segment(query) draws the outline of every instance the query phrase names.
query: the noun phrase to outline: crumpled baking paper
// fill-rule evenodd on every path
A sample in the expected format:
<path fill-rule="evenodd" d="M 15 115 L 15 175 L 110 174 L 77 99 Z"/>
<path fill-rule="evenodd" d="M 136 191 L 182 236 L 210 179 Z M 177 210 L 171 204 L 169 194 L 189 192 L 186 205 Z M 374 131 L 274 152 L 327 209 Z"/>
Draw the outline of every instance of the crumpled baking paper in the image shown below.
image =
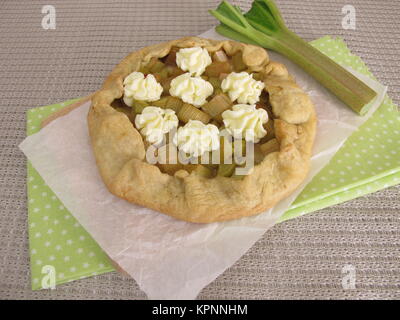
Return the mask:
<path fill-rule="evenodd" d="M 86 103 L 68 114 L 54 121 L 37 133 L 28 137 L 19 146 L 47 184 L 74 216 L 92 236 L 109 256 L 123 269 L 134 278 L 140 287 L 150 299 L 194 299 L 200 291 L 239 259 L 270 228 L 275 224 L 305 186 L 319 170 L 325 166 L 347 138 L 376 110 L 383 100 L 386 88 L 378 83 L 360 74 L 353 72 L 379 93 L 366 117 L 360 117 L 339 101 L 299 68 L 280 55 L 270 52 L 271 60 L 279 61 L 285 64 L 298 83 L 310 96 L 315 105 L 318 116 L 318 130 L 311 165 L 311 169 L 306 180 L 291 196 L 283 200 L 273 208 L 259 215 L 228 222 L 207 224 L 195 224 L 176 220 L 165 215 L 146 208 L 131 204 L 109 193 L 99 175 L 88 136 L 87 115 L 90 103 Z M 222 38 L 212 30 L 202 35 L 209 38 Z"/>

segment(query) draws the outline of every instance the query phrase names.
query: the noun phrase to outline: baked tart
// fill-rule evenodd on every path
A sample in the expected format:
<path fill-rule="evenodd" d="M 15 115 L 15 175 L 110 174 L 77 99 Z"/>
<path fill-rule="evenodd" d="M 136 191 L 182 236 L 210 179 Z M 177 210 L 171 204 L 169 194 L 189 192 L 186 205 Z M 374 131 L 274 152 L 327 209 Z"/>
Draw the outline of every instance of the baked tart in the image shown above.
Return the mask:
<path fill-rule="evenodd" d="M 110 74 L 99 91 L 94 94 L 88 117 L 88 123 L 92 146 L 101 177 L 111 193 L 132 203 L 147 207 L 181 220 L 198 223 L 207 223 L 230 220 L 258 214 L 272 207 L 295 190 L 307 175 L 316 128 L 316 116 L 313 105 L 308 96 L 296 84 L 283 64 L 270 61 L 267 52 L 259 47 L 232 41 L 220 41 L 189 37 L 147 47 L 132 53 L 119 63 Z"/>

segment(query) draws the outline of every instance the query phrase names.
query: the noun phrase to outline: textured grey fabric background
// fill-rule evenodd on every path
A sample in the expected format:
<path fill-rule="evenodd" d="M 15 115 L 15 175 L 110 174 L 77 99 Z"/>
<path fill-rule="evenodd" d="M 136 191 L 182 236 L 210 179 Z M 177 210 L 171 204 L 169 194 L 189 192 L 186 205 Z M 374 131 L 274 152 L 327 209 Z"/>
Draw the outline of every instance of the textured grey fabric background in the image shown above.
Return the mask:
<path fill-rule="evenodd" d="M 0 299 L 141 299 L 146 297 L 134 281 L 115 272 L 62 285 L 55 290 L 34 292 L 30 290 L 29 260 L 27 234 L 26 185 L 26 160 L 16 146 L 25 138 L 25 113 L 27 109 L 89 94 L 98 88 L 109 71 L 129 52 L 146 45 L 183 36 L 200 34 L 216 23 L 206 10 L 215 7 L 220 0 L 192 0 L 110 1 L 104 0 L 82 1 L 64 1 L 0 0 L 0 7 L 0 226 Z M 387 299 L 400 298 L 400 187 L 395 187 L 275 226 L 245 255 L 233 266 L 200 293 L 199 298 L 226 299 Z M 327 34 L 343 36 L 352 51 L 361 56 L 379 80 L 389 86 L 389 94 L 398 105 L 400 101 L 399 61 L 400 43 L 400 1 L 352 0 L 279 0 L 278 4 L 289 26 L 308 41 Z M 341 25 L 341 7 L 350 3 L 357 9 L 357 30 L 342 30 Z M 41 26 L 41 7 L 46 4 L 54 5 L 57 11 L 57 30 L 43 30 Z M 352 264 L 356 269 L 356 290 L 342 290 L 342 268 L 346 264 Z M 231 1 L 247 9 L 251 1 Z"/>

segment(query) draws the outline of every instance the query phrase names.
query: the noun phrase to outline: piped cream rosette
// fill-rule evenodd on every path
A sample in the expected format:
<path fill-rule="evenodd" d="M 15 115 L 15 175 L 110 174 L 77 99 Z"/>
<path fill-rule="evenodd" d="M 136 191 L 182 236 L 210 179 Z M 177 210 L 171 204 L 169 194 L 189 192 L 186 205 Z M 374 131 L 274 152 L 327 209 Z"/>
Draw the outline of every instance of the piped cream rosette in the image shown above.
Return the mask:
<path fill-rule="evenodd" d="M 179 121 L 174 111 L 170 109 L 163 109 L 158 107 L 151 106 L 144 108 L 142 113 L 136 116 L 135 120 L 135 124 L 136 128 L 140 130 L 141 134 L 145 137 L 148 142 L 152 144 L 158 144 L 162 142 L 165 134 L 169 132 L 173 129 L 178 127 Z"/>
<path fill-rule="evenodd" d="M 150 74 L 145 77 L 144 73 L 138 72 L 133 72 L 124 79 L 124 94 L 123 99 L 125 104 L 132 107 L 133 100 L 146 101 L 154 101 L 159 100 L 163 90 L 162 86 L 157 82 L 154 76 Z"/>

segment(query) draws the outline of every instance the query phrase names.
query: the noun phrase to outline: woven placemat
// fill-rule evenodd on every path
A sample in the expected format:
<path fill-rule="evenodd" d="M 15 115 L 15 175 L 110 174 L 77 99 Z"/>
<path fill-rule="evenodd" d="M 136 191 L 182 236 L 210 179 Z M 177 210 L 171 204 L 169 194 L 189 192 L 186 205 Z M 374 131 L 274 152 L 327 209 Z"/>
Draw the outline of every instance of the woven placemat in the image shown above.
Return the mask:
<path fill-rule="evenodd" d="M 25 112 L 29 108 L 87 95 L 98 88 L 107 74 L 119 60 L 129 52 L 146 45 L 187 35 L 200 34 L 215 24 L 215 20 L 207 13 L 207 9 L 215 7 L 219 1 L 136 1 L 130 0 L 113 3 L 106 1 L 51 1 L 57 11 L 57 30 L 42 30 L 42 1 L 10 1 L 0 2 L 0 88 L 1 114 L 0 142 L 2 150 L 0 157 L 0 241 L 0 298 L 111 299 L 126 299 L 145 298 L 133 280 L 115 273 L 106 274 L 63 285 L 52 291 L 31 291 L 30 283 L 27 236 L 26 179 L 26 159 L 16 147 L 25 137 Z M 231 268 L 201 292 L 200 298 L 218 299 L 223 298 L 273 298 L 315 299 L 322 298 L 400 298 L 400 264 L 399 187 L 386 190 L 277 225 Z M 398 16 L 400 3 L 391 1 L 352 0 L 352 5 L 357 9 L 357 30 L 343 30 L 341 26 L 343 0 L 320 1 L 314 0 L 304 1 L 286 0 L 277 1 L 289 26 L 306 39 L 311 40 L 327 34 L 343 37 L 352 51 L 363 59 L 380 81 L 389 86 L 388 94 L 398 105 L 400 84 L 398 59 L 400 26 Z M 341 282 L 343 276 L 342 267 L 351 263 L 356 269 L 357 281 L 355 290 L 343 290 Z M 232 1 L 247 9 L 251 1 Z"/>

